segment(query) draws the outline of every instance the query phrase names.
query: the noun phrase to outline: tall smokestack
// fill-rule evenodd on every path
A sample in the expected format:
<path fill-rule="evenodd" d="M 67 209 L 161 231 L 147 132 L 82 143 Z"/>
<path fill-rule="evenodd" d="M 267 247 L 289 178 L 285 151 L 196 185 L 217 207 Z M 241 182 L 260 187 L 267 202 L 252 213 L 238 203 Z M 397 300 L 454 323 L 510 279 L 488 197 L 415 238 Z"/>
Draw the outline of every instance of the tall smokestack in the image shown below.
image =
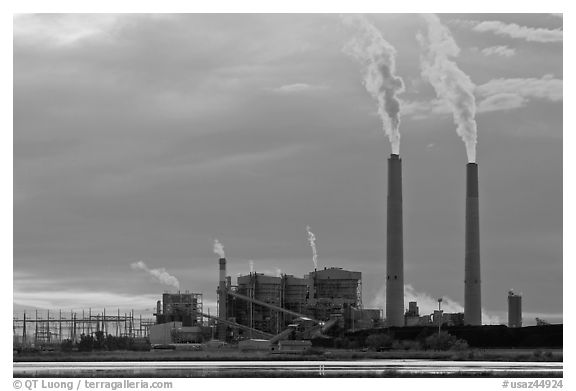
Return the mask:
<path fill-rule="evenodd" d="M 401 160 L 398 154 L 391 154 L 388 163 L 388 189 L 387 212 L 387 270 L 386 293 L 386 318 L 388 326 L 404 326 L 404 290 L 403 267 L 403 228 L 402 205 L 402 171 Z"/>
<path fill-rule="evenodd" d="M 479 221 L 478 175 L 478 165 L 475 163 L 468 163 L 466 174 L 466 198 L 465 243 L 465 287 L 464 320 L 465 324 L 472 325 L 482 325 L 481 304 L 481 281 L 480 258 Z"/>

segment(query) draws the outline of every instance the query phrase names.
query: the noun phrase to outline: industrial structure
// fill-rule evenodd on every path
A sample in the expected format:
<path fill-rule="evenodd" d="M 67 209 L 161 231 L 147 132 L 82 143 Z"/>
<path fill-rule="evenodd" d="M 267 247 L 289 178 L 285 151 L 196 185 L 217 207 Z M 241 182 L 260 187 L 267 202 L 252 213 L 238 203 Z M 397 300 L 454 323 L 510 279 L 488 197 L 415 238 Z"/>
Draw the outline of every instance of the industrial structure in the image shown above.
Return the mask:
<path fill-rule="evenodd" d="M 149 334 L 150 343 L 154 345 L 165 345 L 173 343 L 197 343 L 211 338 L 211 331 L 209 327 L 205 326 L 203 320 L 203 311 L 202 294 L 186 291 L 183 293 L 179 292 L 175 293 L 163 293 L 162 300 L 157 302 L 156 319 L 156 324 L 150 327 Z"/>
<path fill-rule="evenodd" d="M 478 175 L 478 165 L 475 163 L 468 163 L 466 173 L 466 205 L 465 228 L 465 284 L 464 307 L 464 322 L 468 325 L 482 325 L 481 300 L 481 281 L 480 258 L 479 221 Z"/>
<path fill-rule="evenodd" d="M 441 310 L 435 310 L 431 315 L 420 315 L 417 302 L 413 302 L 409 302 L 409 306 L 404 315 L 405 319 L 404 326 L 410 327 L 417 326 L 439 326 L 437 325 L 446 326 L 460 326 L 464 325 L 464 313 L 447 313 Z"/>
<path fill-rule="evenodd" d="M 69 339 L 76 342 L 81 335 L 92 335 L 98 332 L 112 335 L 148 338 L 153 346 L 210 342 L 238 342 L 241 350 L 299 351 L 310 347 L 312 338 L 324 338 L 335 328 L 341 332 L 366 330 L 384 326 L 393 327 L 450 326 L 482 325 L 481 300 L 481 282 L 479 233 L 478 168 L 477 163 L 467 163 L 466 175 L 465 270 L 464 313 L 444 313 L 440 308 L 431 315 L 420 315 L 417 302 L 413 301 L 404 307 L 403 213 L 402 188 L 402 162 L 398 154 L 390 154 L 388 167 L 386 290 L 386 316 L 384 320 L 380 309 L 363 309 L 362 298 L 362 273 L 337 267 L 328 267 L 318 270 L 313 235 L 308 228 L 314 252 L 314 270 L 301 277 L 285 274 L 274 276 L 253 272 L 238 276 L 235 285 L 227 274 L 227 260 L 220 243 L 215 241 L 220 247 L 218 263 L 219 269 L 217 292 L 217 314 L 204 313 L 202 294 L 188 292 L 164 293 L 156 304 L 155 321 L 136 319 L 133 313 L 121 315 L 118 309 L 116 315 L 84 313 L 80 316 L 73 311 L 68 318 L 60 312 L 57 318 L 48 313 L 46 317 L 14 317 L 14 337 L 22 344 L 31 343 L 38 344 Z M 508 325 L 512 328 L 522 328 L 522 297 L 509 290 L 508 299 Z"/>
<path fill-rule="evenodd" d="M 363 319 L 367 316 L 371 318 L 381 318 L 379 310 L 377 316 L 373 314 L 367 315 L 367 310 L 362 310 L 362 290 L 361 273 L 333 267 L 314 271 L 301 278 L 286 274 L 279 276 L 268 276 L 261 273 L 253 273 L 239 276 L 237 280 L 237 286 L 232 286 L 229 301 L 231 308 L 229 315 L 235 318 L 236 322 L 267 332 L 278 333 L 291 323 L 294 317 L 302 316 L 320 320 L 326 320 L 336 317 L 346 319 L 356 316 L 357 325 L 361 325 Z M 255 305 L 255 300 L 266 303 L 267 306 Z"/>
<path fill-rule="evenodd" d="M 308 339 L 319 336 L 336 326 L 349 330 L 374 327 L 383 325 L 380 310 L 365 310 L 362 305 L 362 273 L 333 267 L 320 270 L 315 269 L 301 278 L 286 274 L 272 276 L 254 272 L 238 276 L 235 286 L 226 272 L 227 260 L 219 242 L 215 241 L 219 246 L 219 272 L 217 292 L 217 316 L 204 315 L 201 306 L 201 295 L 187 294 L 183 296 L 164 295 L 162 313 L 158 302 L 157 327 L 152 330 L 151 334 L 167 337 L 167 342 L 175 342 L 175 335 L 188 335 L 187 340 L 203 340 L 207 333 L 200 329 L 203 318 L 211 319 L 215 326 L 217 338 L 221 341 L 234 341 L 253 340 L 253 343 L 243 343 L 247 349 L 267 344 L 271 345 L 287 340 Z M 410 302 L 406 313 L 404 305 L 402 167 L 399 155 L 391 154 L 388 165 L 386 292 L 386 311 L 385 326 L 392 327 L 442 325 L 481 325 L 481 300 L 479 238 L 478 173 L 477 163 L 468 163 L 466 175 L 465 296 L 464 313 L 446 314 L 439 310 L 432 315 L 420 316 L 417 302 Z"/>
<path fill-rule="evenodd" d="M 150 341 L 152 345 L 204 342 L 213 338 L 223 341 L 243 341 L 250 340 L 254 342 L 243 342 L 243 349 L 255 348 L 264 345 L 274 348 L 295 349 L 309 346 L 309 344 L 285 341 L 307 340 L 320 336 L 336 326 L 354 329 L 377 327 L 381 319 L 380 310 L 366 310 L 362 308 L 362 292 L 361 273 L 333 267 L 313 271 L 301 278 L 286 274 L 271 276 L 254 272 L 238 276 L 236 285 L 232 284 L 232 278 L 226 275 L 227 258 L 219 257 L 218 300 L 217 316 L 204 313 L 201 294 L 187 292 L 165 293 L 157 303 L 156 324 L 150 327 Z M 202 319 L 209 319 L 208 324 Z"/>
<path fill-rule="evenodd" d="M 157 323 L 181 322 L 183 326 L 195 326 L 202 323 L 202 317 L 201 315 L 203 311 L 202 304 L 202 294 L 198 293 L 190 293 L 188 290 L 183 293 L 179 292 L 175 293 L 164 293 L 162 297 L 162 302 L 158 301 L 155 315 L 157 319 Z"/>
<path fill-rule="evenodd" d="M 508 327 L 522 327 L 522 296 L 514 293 L 512 289 L 508 293 Z"/>
<path fill-rule="evenodd" d="M 362 273 L 334 267 L 315 270 L 300 278 L 287 274 L 272 276 L 254 272 L 238 276 L 236 285 L 232 284 L 232 278 L 226 275 L 227 259 L 221 254 L 219 261 L 219 272 L 217 292 L 217 316 L 204 313 L 201 293 L 165 293 L 157 303 L 156 322 L 149 331 L 151 345 L 203 342 L 215 338 L 221 341 L 242 341 L 242 350 L 259 349 L 263 346 L 286 351 L 309 348 L 310 344 L 302 342 L 320 336 L 337 326 L 353 330 L 378 326 L 382 318 L 380 310 L 367 310 L 362 308 Z M 202 321 L 208 319 L 208 323 Z"/>
<path fill-rule="evenodd" d="M 404 298 L 403 231 L 402 194 L 402 169 L 400 156 L 396 154 L 392 154 L 388 160 L 388 188 L 387 211 L 387 260 L 386 265 L 387 269 L 386 284 L 386 322 L 388 326 L 404 326 Z"/>
<path fill-rule="evenodd" d="M 432 324 L 432 321 L 430 315 L 426 315 L 422 316 L 419 313 L 419 308 L 417 302 L 413 301 L 409 302 L 409 306 L 404 315 L 404 326 L 424 326 Z"/>
<path fill-rule="evenodd" d="M 89 336 L 95 336 L 97 332 L 118 337 L 141 338 L 148 337 L 150 327 L 155 323 L 153 319 L 145 318 L 141 315 L 135 316 L 133 309 L 128 313 L 120 313 L 120 310 L 96 312 L 90 308 L 81 312 L 56 310 L 34 311 L 25 312 L 13 315 L 13 344 L 15 348 L 31 346 L 36 347 L 58 344 L 66 340 L 78 342 L 82 335 Z"/>

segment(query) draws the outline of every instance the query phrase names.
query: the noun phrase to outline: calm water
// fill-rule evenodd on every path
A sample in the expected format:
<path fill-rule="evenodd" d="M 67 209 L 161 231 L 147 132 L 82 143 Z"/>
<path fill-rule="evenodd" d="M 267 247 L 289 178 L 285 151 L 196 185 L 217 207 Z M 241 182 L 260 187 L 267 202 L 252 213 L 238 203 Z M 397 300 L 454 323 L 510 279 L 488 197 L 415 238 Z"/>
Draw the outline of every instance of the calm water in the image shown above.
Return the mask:
<path fill-rule="evenodd" d="M 471 375 L 486 375 L 511 374 L 519 376 L 531 373 L 559 377 L 563 375 L 563 362 L 507 362 L 461 361 L 411 360 L 359 360 L 357 361 L 260 361 L 256 362 L 236 361 L 216 362 L 182 361 L 170 362 L 166 361 L 126 362 L 22 362 L 14 363 L 13 370 L 14 377 L 224 377 L 228 376 L 241 377 L 312 376 L 404 376 L 449 375 L 460 374 L 464 376 Z"/>

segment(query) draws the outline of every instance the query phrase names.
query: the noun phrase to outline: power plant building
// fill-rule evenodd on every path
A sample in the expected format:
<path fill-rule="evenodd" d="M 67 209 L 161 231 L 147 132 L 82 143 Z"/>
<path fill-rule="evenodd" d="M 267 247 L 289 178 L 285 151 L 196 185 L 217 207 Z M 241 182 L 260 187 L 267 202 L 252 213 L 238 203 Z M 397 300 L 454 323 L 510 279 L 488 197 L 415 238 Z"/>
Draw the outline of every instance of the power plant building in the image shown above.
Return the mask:
<path fill-rule="evenodd" d="M 282 274 L 281 301 L 282 307 L 295 312 L 302 313 L 305 309 L 309 296 L 309 280 L 306 278 L 299 278 L 292 275 Z"/>
<path fill-rule="evenodd" d="M 331 328 L 338 324 L 356 329 L 375 327 L 381 325 L 381 310 L 367 310 L 362 308 L 362 273 L 333 267 L 313 271 L 301 278 L 286 274 L 272 276 L 261 273 L 253 273 L 237 276 L 237 285 L 232 285 L 231 278 L 226 275 L 226 259 L 220 258 L 219 263 L 220 269 L 218 290 L 218 315 L 213 317 L 218 325 L 217 330 L 218 339 L 223 341 L 232 338 L 269 338 L 283 334 L 289 335 L 296 324 L 305 325 L 304 330 L 315 324 L 323 330 Z"/>
<path fill-rule="evenodd" d="M 249 275 L 239 276 L 237 280 L 237 293 L 244 296 L 277 306 L 281 306 L 281 299 L 282 277 L 269 276 L 259 273 L 250 273 Z M 274 311 L 270 308 L 259 306 L 251 302 L 235 301 L 233 315 L 238 323 L 247 325 L 250 327 L 269 332 L 279 332 L 284 328 L 280 324 L 281 319 L 277 311 Z"/>
<path fill-rule="evenodd" d="M 150 343 L 154 345 L 164 345 L 172 343 L 192 343 L 201 342 L 209 338 L 209 330 L 202 325 L 202 313 L 203 309 L 202 298 L 202 294 L 196 293 L 191 293 L 187 291 L 184 293 L 163 293 L 162 300 L 157 302 L 156 317 L 156 324 L 149 327 L 149 335 Z"/>
<path fill-rule="evenodd" d="M 308 274 L 308 279 L 311 285 L 311 289 L 313 292 L 313 299 L 318 300 L 329 300 L 335 304 L 347 304 L 355 306 L 361 306 L 361 272 L 343 270 L 342 268 L 331 267 L 320 270 L 316 270 Z"/>
<path fill-rule="evenodd" d="M 162 302 L 157 302 L 157 310 L 155 315 L 159 324 L 171 322 L 181 322 L 183 326 L 194 326 L 201 323 L 202 303 L 202 295 L 197 293 L 190 293 L 187 291 L 184 293 L 164 293 L 162 296 Z"/>
<path fill-rule="evenodd" d="M 308 274 L 308 278 L 310 286 L 310 296 L 308 312 L 318 319 L 327 319 L 334 314 L 342 314 L 344 309 L 351 306 L 357 308 L 361 308 L 361 273 L 332 267 L 321 270 L 316 270 Z"/>
<path fill-rule="evenodd" d="M 291 323 L 295 316 L 278 311 L 273 307 L 278 307 L 319 320 L 327 320 L 332 316 L 343 316 L 346 309 L 351 307 L 361 309 L 361 273 L 333 267 L 314 271 L 301 278 L 285 274 L 279 277 L 256 273 L 238 276 L 237 285 L 232 287 L 232 292 L 238 294 L 228 297 L 230 309 L 228 316 L 233 318 L 235 322 L 256 329 L 271 333 L 278 333 Z M 363 325 L 362 319 L 367 318 L 372 319 L 375 315 L 357 313 L 359 325 Z M 257 304 L 253 300 L 259 301 L 270 305 L 270 307 Z M 238 295 L 252 299 L 248 300 L 239 299 Z M 374 323 L 370 320 L 364 323 Z"/>

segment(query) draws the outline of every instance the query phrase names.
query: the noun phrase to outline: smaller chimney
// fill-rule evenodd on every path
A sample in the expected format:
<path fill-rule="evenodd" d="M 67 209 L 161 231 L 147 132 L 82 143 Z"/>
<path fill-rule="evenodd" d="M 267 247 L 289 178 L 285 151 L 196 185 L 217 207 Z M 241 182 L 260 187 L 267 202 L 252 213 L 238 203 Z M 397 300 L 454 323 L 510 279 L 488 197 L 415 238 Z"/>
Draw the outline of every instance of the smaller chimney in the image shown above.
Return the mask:
<path fill-rule="evenodd" d="M 515 328 L 522 327 L 522 296 L 514 293 L 512 289 L 508 293 L 508 327 Z"/>
<path fill-rule="evenodd" d="M 226 259 L 224 258 L 220 258 L 219 261 L 219 282 L 225 282 L 226 280 Z"/>
<path fill-rule="evenodd" d="M 227 316 L 227 300 L 226 273 L 226 259 L 222 257 L 219 260 L 219 284 L 217 292 L 218 292 L 218 317 L 221 319 L 226 320 Z M 218 326 L 218 338 L 223 341 L 226 339 L 226 325 L 219 321 Z"/>

